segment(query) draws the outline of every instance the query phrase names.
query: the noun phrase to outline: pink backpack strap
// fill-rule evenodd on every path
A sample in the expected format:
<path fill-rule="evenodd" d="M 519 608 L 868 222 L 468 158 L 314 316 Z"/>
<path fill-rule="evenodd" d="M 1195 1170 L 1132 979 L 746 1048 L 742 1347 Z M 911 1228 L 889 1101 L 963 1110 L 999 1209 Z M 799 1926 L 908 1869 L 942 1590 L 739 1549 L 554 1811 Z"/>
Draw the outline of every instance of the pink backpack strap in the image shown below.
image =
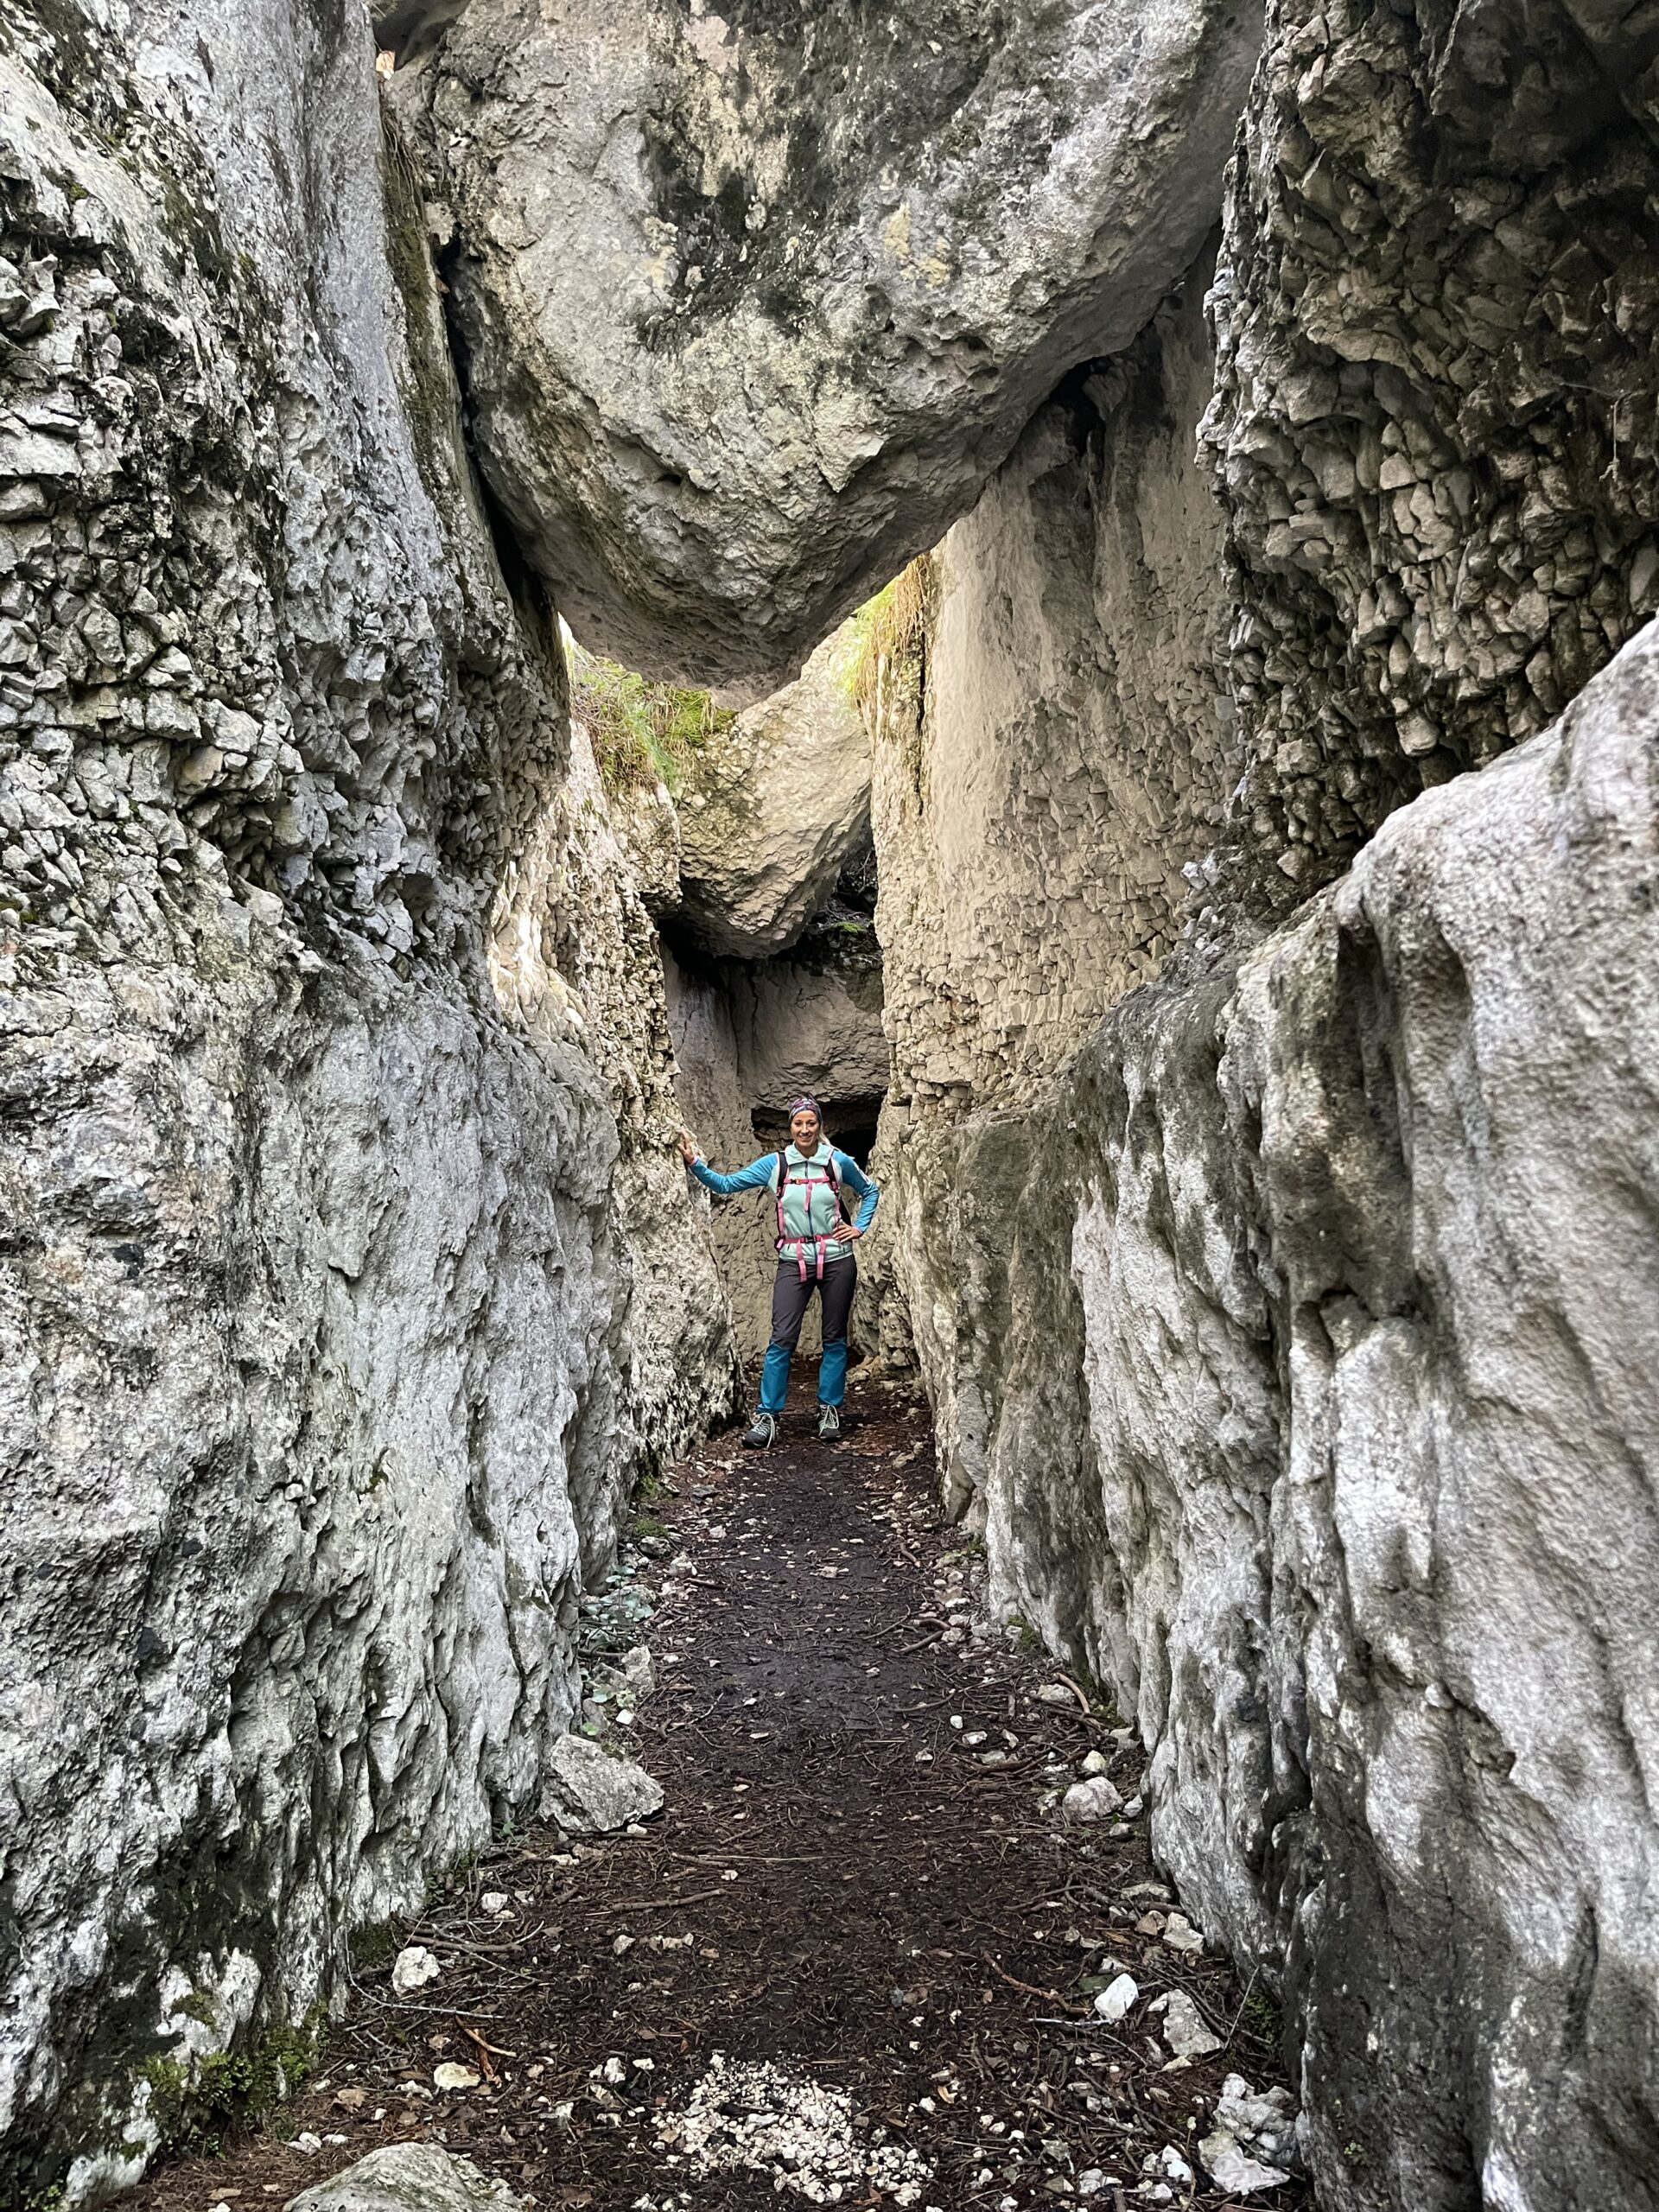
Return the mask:
<path fill-rule="evenodd" d="M 829 1236 L 789 1240 L 784 1212 L 784 1199 L 790 1181 L 787 1153 L 780 1149 L 776 1157 L 775 1198 L 777 1220 L 776 1248 L 781 1259 L 785 1255 L 785 1245 L 792 1241 L 795 1244 L 798 1266 L 801 1281 L 807 1280 L 805 1247 L 809 1242 L 815 1247 L 817 1278 L 822 1281 Z M 811 1216 L 811 1189 L 815 1179 L 814 1169 L 822 1166 L 822 1178 L 835 1192 L 837 1218 L 842 1217 L 841 1180 L 832 1147 L 826 1147 L 827 1156 L 825 1162 L 807 1162 L 803 1183 L 807 1195 L 807 1217 L 810 1225 Z"/>

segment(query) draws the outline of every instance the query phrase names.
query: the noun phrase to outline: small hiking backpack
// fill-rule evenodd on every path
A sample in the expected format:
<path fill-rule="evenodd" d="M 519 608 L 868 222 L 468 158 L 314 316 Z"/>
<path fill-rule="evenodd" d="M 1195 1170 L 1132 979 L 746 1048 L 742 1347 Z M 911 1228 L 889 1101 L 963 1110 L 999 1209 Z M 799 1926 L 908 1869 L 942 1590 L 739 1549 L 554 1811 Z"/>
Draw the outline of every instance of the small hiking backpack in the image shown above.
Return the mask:
<path fill-rule="evenodd" d="M 775 1156 L 773 1190 L 777 1215 L 776 1249 L 780 1258 L 795 1257 L 803 1282 L 807 1277 L 806 1253 L 810 1249 L 816 1253 L 816 1277 L 823 1281 L 826 1247 L 831 1240 L 830 1234 L 810 1237 L 791 1236 L 784 1216 L 784 1199 L 791 1182 L 786 1149 L 780 1148 Z M 826 1160 L 804 1163 L 803 1174 L 793 1187 L 805 1189 L 807 1217 L 811 1219 L 811 1192 L 816 1185 L 827 1184 L 836 1193 L 837 1225 L 845 1219 L 841 1192 L 841 1179 L 833 1147 L 826 1146 Z"/>

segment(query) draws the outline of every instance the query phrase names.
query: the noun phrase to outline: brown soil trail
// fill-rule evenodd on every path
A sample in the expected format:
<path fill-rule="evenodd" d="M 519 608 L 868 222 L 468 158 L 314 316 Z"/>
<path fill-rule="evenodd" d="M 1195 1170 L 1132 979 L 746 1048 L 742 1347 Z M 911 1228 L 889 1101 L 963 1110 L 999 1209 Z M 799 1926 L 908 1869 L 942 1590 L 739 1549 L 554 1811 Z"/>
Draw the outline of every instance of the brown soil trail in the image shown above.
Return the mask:
<path fill-rule="evenodd" d="M 842 1442 L 820 1446 L 808 1409 L 791 1410 L 774 1452 L 750 1456 L 724 1439 L 674 1471 L 663 1513 L 676 1557 L 649 1572 L 659 1599 L 653 1618 L 613 1637 L 651 1643 L 659 1686 L 621 1736 L 667 1789 L 667 1808 L 642 1834 L 573 1845 L 553 1828 L 505 1840 L 410 1931 L 443 1966 L 412 2006 L 395 2004 L 385 1966 L 366 1972 L 315 2075 L 280 2115 L 282 2134 L 323 2138 L 308 2155 L 272 2133 L 158 2170 L 136 2195 L 135 2212 L 239 2212 L 280 2201 L 386 2142 L 438 2139 L 541 2206 L 753 2208 L 810 2202 L 810 2163 L 778 2193 L 773 2171 L 698 2173 L 661 2135 L 711 2064 L 767 2059 L 849 2098 L 860 2143 L 913 2152 L 912 2196 L 892 2195 L 893 2163 L 816 2201 L 961 2208 L 1232 2204 L 1204 2174 L 1196 2151 L 1226 2073 L 1262 2088 L 1278 2078 L 1268 2009 L 1239 1989 L 1224 1963 L 1170 1948 L 1141 1817 L 1118 1837 L 1041 1808 L 1094 1749 L 1130 1798 L 1142 1763 L 1107 1713 L 1037 1698 L 1057 1676 L 1005 1636 L 978 1643 L 950 1618 L 973 1614 L 974 1561 L 934 1509 L 931 1441 L 913 1402 L 874 1382 L 855 1389 Z M 1225 2050 L 1173 2068 L 1151 2000 L 1186 1991 Z M 1093 2015 L 1093 1994 L 1122 1968 L 1139 1982 L 1141 1999 L 1116 2027 Z M 432 2077 L 446 2061 L 477 2069 L 478 2088 L 445 2094 Z M 1296 2182 L 1248 2201 L 1281 2209 L 1309 2201 Z"/>

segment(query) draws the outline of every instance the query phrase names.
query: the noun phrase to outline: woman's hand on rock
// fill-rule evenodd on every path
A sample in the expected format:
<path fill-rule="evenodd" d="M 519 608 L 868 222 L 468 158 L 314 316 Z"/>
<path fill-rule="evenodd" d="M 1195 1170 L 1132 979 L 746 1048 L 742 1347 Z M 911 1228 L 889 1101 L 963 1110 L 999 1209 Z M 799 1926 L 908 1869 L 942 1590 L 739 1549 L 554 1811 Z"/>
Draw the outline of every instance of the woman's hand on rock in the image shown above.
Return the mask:
<path fill-rule="evenodd" d="M 683 1128 L 678 1132 L 678 1144 L 682 1159 L 688 1166 L 693 1165 L 698 1157 L 698 1147 L 689 1132 Z"/>

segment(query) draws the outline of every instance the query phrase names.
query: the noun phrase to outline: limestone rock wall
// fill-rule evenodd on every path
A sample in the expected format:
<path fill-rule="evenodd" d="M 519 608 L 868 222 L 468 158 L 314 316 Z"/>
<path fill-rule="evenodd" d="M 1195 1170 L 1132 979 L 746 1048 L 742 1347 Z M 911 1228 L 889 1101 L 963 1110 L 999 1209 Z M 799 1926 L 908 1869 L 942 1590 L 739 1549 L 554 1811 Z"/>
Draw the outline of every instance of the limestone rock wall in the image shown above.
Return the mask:
<path fill-rule="evenodd" d="M 1266 46 L 1240 132 L 1217 302 L 1217 394 L 1210 433 L 1228 505 L 1233 680 L 1249 755 L 1228 895 L 1259 911 L 1281 912 L 1340 867 L 1393 804 L 1541 728 L 1659 603 L 1659 474 L 1655 401 L 1659 315 L 1650 210 L 1659 173 L 1650 33 L 1612 12 L 1570 4 L 1316 8 L 1294 0 L 1269 8 Z"/>
<path fill-rule="evenodd" d="M 1656 1049 L 1648 886 L 1655 855 L 1652 417 L 1649 52 L 1627 18 L 1275 6 L 1230 171 L 1204 328 L 1192 284 L 1128 354 L 1065 385 L 925 569 L 882 673 L 874 797 L 893 1084 L 877 1160 L 887 1196 L 873 1319 L 880 1348 L 918 1360 L 933 1402 L 948 1501 L 985 1533 L 996 1600 L 1114 1688 L 1147 1745 L 1155 1847 L 1204 1926 L 1281 1992 L 1320 2202 L 1338 2212 L 1568 2212 L 1656 2202 L 1650 1883 L 1656 1832 L 1643 1789 L 1659 1652 L 1611 1592 L 1654 1546 L 1652 1319 L 1630 1287 L 1652 1272 L 1646 1184 Z"/>
<path fill-rule="evenodd" d="M 205 0 L 188 15 L 142 0 L 124 8 L 11 7 L 0 65 L 0 955 L 1 1487 L 7 1500 L 0 1842 L 10 1936 L 0 1966 L 0 2157 L 26 2201 L 60 2181 L 77 2202 L 134 2174 L 155 2142 L 145 2067 L 258 2037 L 314 2005 L 350 1924 L 403 1908 L 534 1789 L 543 1751 L 571 1712 L 575 1599 L 611 1548 L 616 1500 L 642 1457 L 671 1449 L 726 1390 L 728 1352 L 707 1247 L 664 1148 L 673 1122 L 660 972 L 597 787 L 571 742 L 551 613 L 520 580 L 509 589 L 474 499 L 410 168 L 382 126 L 361 12 L 345 0 Z"/>
<path fill-rule="evenodd" d="M 874 814 L 882 888 L 878 916 L 899 1103 L 1017 1101 L 1056 1065 L 1122 991 L 1155 972 L 1174 942 L 1187 889 L 1181 870 L 1202 859 L 1218 837 L 1228 779 L 1230 707 L 1221 668 L 1220 515 L 1196 453 L 1196 430 L 1211 394 L 1203 302 L 1211 264 L 1207 253 L 1128 354 L 1083 378 L 1039 414 L 986 495 L 934 554 L 912 630 L 895 641 L 876 701 Z"/>
<path fill-rule="evenodd" d="M 1654 2204 L 1656 1826 L 1649 1793 L 1659 1649 L 1643 1592 L 1659 1567 L 1651 1131 L 1659 1084 L 1653 875 L 1659 852 L 1659 635 L 1649 630 L 1588 687 L 1554 731 L 1395 813 L 1345 876 L 1280 931 L 1197 985 L 1165 980 L 1126 999 L 1033 1112 L 919 1122 L 902 1135 L 899 1179 L 925 1262 L 912 1289 L 918 1344 L 948 1426 L 955 1478 L 985 1526 L 997 1590 L 1061 1652 L 1113 1685 L 1150 1749 L 1154 1840 L 1205 1929 L 1281 1987 L 1304 2102 L 1303 2145 L 1325 2207 L 1402 2212 Z"/>

